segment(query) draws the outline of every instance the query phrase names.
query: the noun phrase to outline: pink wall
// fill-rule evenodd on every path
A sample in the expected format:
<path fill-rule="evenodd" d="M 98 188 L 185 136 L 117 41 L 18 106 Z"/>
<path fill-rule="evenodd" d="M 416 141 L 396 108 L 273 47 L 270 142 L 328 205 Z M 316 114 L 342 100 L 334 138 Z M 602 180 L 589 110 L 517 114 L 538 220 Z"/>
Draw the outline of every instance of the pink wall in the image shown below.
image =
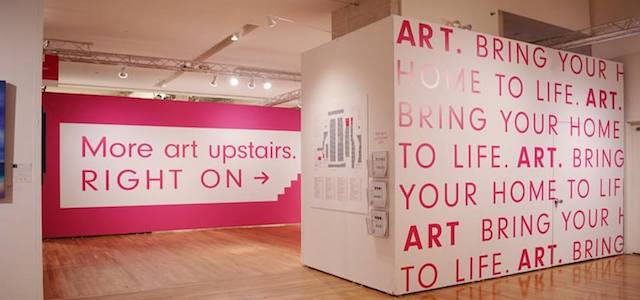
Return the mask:
<path fill-rule="evenodd" d="M 269 224 L 300 223 L 300 176 L 278 196 L 278 201 L 271 202 L 146 206 L 95 208 L 60 208 L 59 126 L 61 122 L 104 124 L 172 126 L 181 127 L 256 129 L 300 131 L 300 111 L 296 109 L 275 108 L 212 103 L 198 103 L 139 99 L 120 97 L 43 93 L 43 109 L 46 114 L 45 151 L 45 173 L 43 177 L 42 203 L 43 207 L 43 238 L 133 233 L 166 230 Z"/>

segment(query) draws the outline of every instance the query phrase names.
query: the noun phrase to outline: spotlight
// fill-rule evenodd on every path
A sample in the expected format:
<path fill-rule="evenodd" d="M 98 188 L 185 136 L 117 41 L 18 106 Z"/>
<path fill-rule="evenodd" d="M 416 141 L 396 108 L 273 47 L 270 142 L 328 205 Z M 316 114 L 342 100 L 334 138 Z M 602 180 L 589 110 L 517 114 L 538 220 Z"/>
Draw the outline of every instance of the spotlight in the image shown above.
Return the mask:
<path fill-rule="evenodd" d="M 251 89 L 255 89 L 256 85 L 255 83 L 255 79 L 253 78 L 251 78 L 248 83 L 248 88 Z"/>
<path fill-rule="evenodd" d="M 268 81 L 265 81 L 263 84 L 263 89 L 268 90 L 270 90 L 272 87 L 272 83 Z"/>
<path fill-rule="evenodd" d="M 217 75 L 214 74 L 212 79 L 210 83 L 209 84 L 213 87 L 217 87 L 218 83 L 217 85 Z"/>
<path fill-rule="evenodd" d="M 124 67 L 122 67 L 120 72 L 118 73 L 118 77 L 122 79 L 126 79 L 128 77 L 128 73 L 126 72 L 126 68 Z"/>
<path fill-rule="evenodd" d="M 272 28 L 276 26 L 277 24 L 277 17 L 271 16 L 271 15 L 267 17 L 267 23 L 270 28 Z"/>
<path fill-rule="evenodd" d="M 237 86 L 239 84 L 239 80 L 238 78 L 234 76 L 229 79 L 229 84 L 233 86 Z"/>
<path fill-rule="evenodd" d="M 240 37 L 239 33 L 235 32 L 237 33 L 232 34 L 231 39 L 233 41 L 237 41 L 241 38 Z"/>

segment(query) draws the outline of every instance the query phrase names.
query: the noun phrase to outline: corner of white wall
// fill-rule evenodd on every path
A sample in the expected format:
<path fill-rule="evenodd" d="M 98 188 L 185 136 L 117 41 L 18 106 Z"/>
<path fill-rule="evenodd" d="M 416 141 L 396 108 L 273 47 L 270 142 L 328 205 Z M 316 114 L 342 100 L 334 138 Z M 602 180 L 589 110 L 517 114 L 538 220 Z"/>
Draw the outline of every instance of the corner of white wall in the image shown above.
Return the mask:
<path fill-rule="evenodd" d="M 637 188 L 640 186 L 640 159 L 638 159 L 640 152 L 640 132 L 634 130 L 636 126 L 632 126 L 628 123 L 632 123 L 640 122 L 640 87 L 636 84 L 640 78 L 640 52 L 635 52 L 614 59 L 624 64 L 624 92 L 625 120 L 627 123 L 625 133 L 625 176 L 624 188 L 625 206 L 625 253 L 640 253 L 640 189 Z"/>
<path fill-rule="evenodd" d="M 368 235 L 364 214 L 321 209 L 312 207 L 313 161 L 314 146 L 312 128 L 314 114 L 324 110 L 341 99 L 347 99 L 367 94 L 369 105 L 369 119 L 388 126 L 393 133 L 392 115 L 388 113 L 393 110 L 393 51 L 392 18 L 387 17 L 303 54 L 302 64 L 303 84 L 302 135 L 302 147 L 304 155 L 302 162 L 302 248 L 301 259 L 303 264 L 389 293 L 393 293 L 394 256 L 393 213 L 390 214 L 389 238 L 378 238 Z M 368 150 L 382 150 L 371 146 Z M 391 199 L 389 206 L 393 208 L 394 204 Z M 389 156 L 394 157 L 392 147 Z M 389 170 L 395 169 L 390 165 Z M 389 180 L 393 178 L 391 173 Z"/>
<path fill-rule="evenodd" d="M 8 204 L 0 204 L 0 299 L 15 299 L 26 300 L 43 298 L 42 236 L 41 229 L 41 86 L 43 23 L 43 0 L 21 0 L 19 1 L 3 1 L 0 5 L 0 35 L 2 42 L 0 49 L 0 79 L 15 87 L 15 114 L 6 118 L 8 122 L 14 121 L 14 132 L 6 134 L 15 136 L 13 145 L 7 145 L 7 151 L 14 151 L 14 162 L 23 167 L 31 167 L 31 178 L 14 184 L 9 193 L 12 202 Z M 8 189 L 12 183 L 7 182 Z"/>

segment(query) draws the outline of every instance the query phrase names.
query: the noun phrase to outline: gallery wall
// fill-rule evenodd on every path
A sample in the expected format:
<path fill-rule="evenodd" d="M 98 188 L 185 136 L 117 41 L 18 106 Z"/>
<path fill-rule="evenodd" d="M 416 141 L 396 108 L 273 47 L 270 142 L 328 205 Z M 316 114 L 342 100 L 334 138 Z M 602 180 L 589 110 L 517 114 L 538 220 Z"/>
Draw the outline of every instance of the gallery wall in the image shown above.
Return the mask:
<path fill-rule="evenodd" d="M 377 22 L 308 52 L 303 57 L 305 104 L 303 111 L 303 170 L 303 220 L 302 261 L 307 265 L 392 294 L 403 294 L 502 276 L 623 253 L 625 209 L 623 201 L 625 152 L 624 93 L 622 64 L 417 20 L 394 16 Z M 359 175 L 368 181 L 368 208 L 364 214 L 334 201 L 341 198 L 341 190 L 351 191 L 351 182 L 340 184 L 341 180 L 355 175 L 324 163 L 322 137 L 327 128 L 317 114 L 348 111 L 362 93 L 368 95 L 368 172 Z M 385 207 L 375 206 L 376 184 L 387 182 L 389 234 L 378 235 L 367 226 L 376 212 Z M 372 178 L 377 166 L 372 153 L 380 150 L 389 151 L 389 178 Z M 361 62 L 360 58 L 378 62 L 374 66 Z M 329 250 L 320 253 L 317 245 L 327 245 Z M 373 275 L 393 273 L 393 278 Z"/>
<path fill-rule="evenodd" d="M 5 80 L 11 86 L 8 107 L 12 107 L 7 114 L 7 130 L 4 134 L 5 139 L 14 138 L 14 143 L 5 148 L 7 153 L 13 152 L 13 162 L 19 167 L 13 171 L 19 173 L 19 180 L 7 181 L 8 203 L 0 203 L 0 280 L 0 299 L 41 299 L 43 294 L 42 275 L 42 247 L 41 236 L 40 173 L 35 170 L 40 170 L 40 142 L 41 138 L 40 121 L 41 58 L 42 50 L 43 4 L 41 0 L 26 0 L 24 1 L 3 1 L 0 10 L 0 34 L 4 41 L 0 49 L 0 80 Z M 9 163 L 5 170 L 12 170 Z"/>
<path fill-rule="evenodd" d="M 616 58 L 616 60 L 624 63 L 625 75 L 625 119 L 628 123 L 625 133 L 626 137 L 626 145 L 627 153 L 625 186 L 626 214 L 626 227 L 625 225 L 626 242 L 625 247 L 627 252 L 632 253 L 640 253 L 640 174 L 636 171 L 640 169 L 640 154 L 640 131 L 636 130 L 640 127 L 640 88 L 636 83 L 640 78 L 640 52 L 637 52 Z"/>
<path fill-rule="evenodd" d="M 302 114 L 302 134 L 303 156 L 302 167 L 304 178 L 303 184 L 301 260 L 303 264 L 390 293 L 393 289 L 393 231 L 388 239 L 373 238 L 367 234 L 367 218 L 368 212 L 367 196 L 369 152 L 383 150 L 393 153 L 392 124 L 390 120 L 393 102 L 393 88 L 390 83 L 393 79 L 393 67 L 391 58 L 393 54 L 391 35 L 392 26 L 391 19 L 387 18 L 304 53 L 302 59 L 304 102 Z M 329 116 L 335 112 L 342 112 L 337 117 L 346 116 L 362 128 L 364 163 L 352 165 L 349 156 L 345 167 L 330 167 L 324 162 L 330 158 L 322 156 L 317 149 L 323 145 L 323 133 L 327 132 Z M 393 169 L 391 164 L 389 178 L 393 178 Z M 353 192 L 353 185 L 359 185 L 357 192 Z M 391 215 L 391 225 L 395 221 Z"/>
<path fill-rule="evenodd" d="M 43 237 L 59 237 L 116 234 L 181 229 L 271 224 L 296 223 L 300 221 L 300 182 L 299 147 L 300 113 L 298 109 L 277 108 L 179 101 L 146 100 L 120 97 L 43 93 L 43 104 L 46 122 L 45 143 L 45 163 L 43 189 Z"/>
<path fill-rule="evenodd" d="M 417 20 L 396 18 L 394 33 L 395 49 L 395 121 L 396 162 L 397 185 L 395 193 L 396 221 L 396 291 L 411 292 L 495 277 L 623 253 L 624 240 L 623 229 L 625 215 L 623 199 L 624 161 L 624 78 L 622 64 L 469 31 L 450 28 Z"/>
<path fill-rule="evenodd" d="M 594 56 L 606 58 L 624 63 L 625 79 L 625 121 L 635 125 L 627 125 L 626 138 L 627 153 L 625 187 L 626 214 L 625 239 L 625 250 L 630 253 L 640 253 L 640 196 L 640 177 L 635 171 L 640 169 L 640 162 L 637 158 L 640 151 L 640 132 L 635 130 L 640 124 L 640 89 L 636 83 L 640 72 L 640 37 L 636 35 L 592 45 Z M 623 0 L 591 0 L 591 24 L 598 25 L 638 16 L 640 10 L 640 2 Z"/>

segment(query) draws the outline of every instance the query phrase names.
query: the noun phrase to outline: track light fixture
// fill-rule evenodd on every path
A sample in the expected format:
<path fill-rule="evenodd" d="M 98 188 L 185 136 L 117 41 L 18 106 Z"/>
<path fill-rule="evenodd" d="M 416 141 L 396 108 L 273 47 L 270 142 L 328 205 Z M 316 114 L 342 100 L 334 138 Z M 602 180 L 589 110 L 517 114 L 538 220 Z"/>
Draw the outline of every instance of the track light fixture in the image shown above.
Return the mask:
<path fill-rule="evenodd" d="M 456 20 L 452 21 L 447 21 L 445 24 L 445 26 L 447 26 L 461 29 L 466 30 L 470 30 L 472 29 L 472 25 L 470 24 L 461 24 L 463 23 L 459 20 Z"/>
<path fill-rule="evenodd" d="M 118 74 L 118 77 L 122 79 L 126 79 L 128 77 L 128 73 L 126 72 L 126 68 L 123 66 Z"/>
<path fill-rule="evenodd" d="M 240 83 L 240 79 L 237 75 L 233 75 L 227 78 L 229 78 L 229 85 L 234 87 L 239 85 Z M 251 89 L 255 89 L 257 85 L 256 78 L 252 77 L 248 80 L 247 84 L 247 88 Z M 273 87 L 272 83 L 268 80 L 263 78 L 263 82 L 262 86 L 264 90 L 269 90 Z M 214 74 L 211 81 L 210 80 L 209 85 L 213 87 L 217 87 L 218 85 L 218 74 Z"/>
<path fill-rule="evenodd" d="M 210 83 L 209 84 L 213 87 L 217 87 L 218 83 L 217 85 L 217 76 L 218 75 L 214 74 L 212 79 Z"/>
<path fill-rule="evenodd" d="M 231 40 L 234 41 L 234 42 L 239 40 L 240 38 L 240 34 L 236 32 L 237 33 L 233 33 L 231 37 Z"/>

